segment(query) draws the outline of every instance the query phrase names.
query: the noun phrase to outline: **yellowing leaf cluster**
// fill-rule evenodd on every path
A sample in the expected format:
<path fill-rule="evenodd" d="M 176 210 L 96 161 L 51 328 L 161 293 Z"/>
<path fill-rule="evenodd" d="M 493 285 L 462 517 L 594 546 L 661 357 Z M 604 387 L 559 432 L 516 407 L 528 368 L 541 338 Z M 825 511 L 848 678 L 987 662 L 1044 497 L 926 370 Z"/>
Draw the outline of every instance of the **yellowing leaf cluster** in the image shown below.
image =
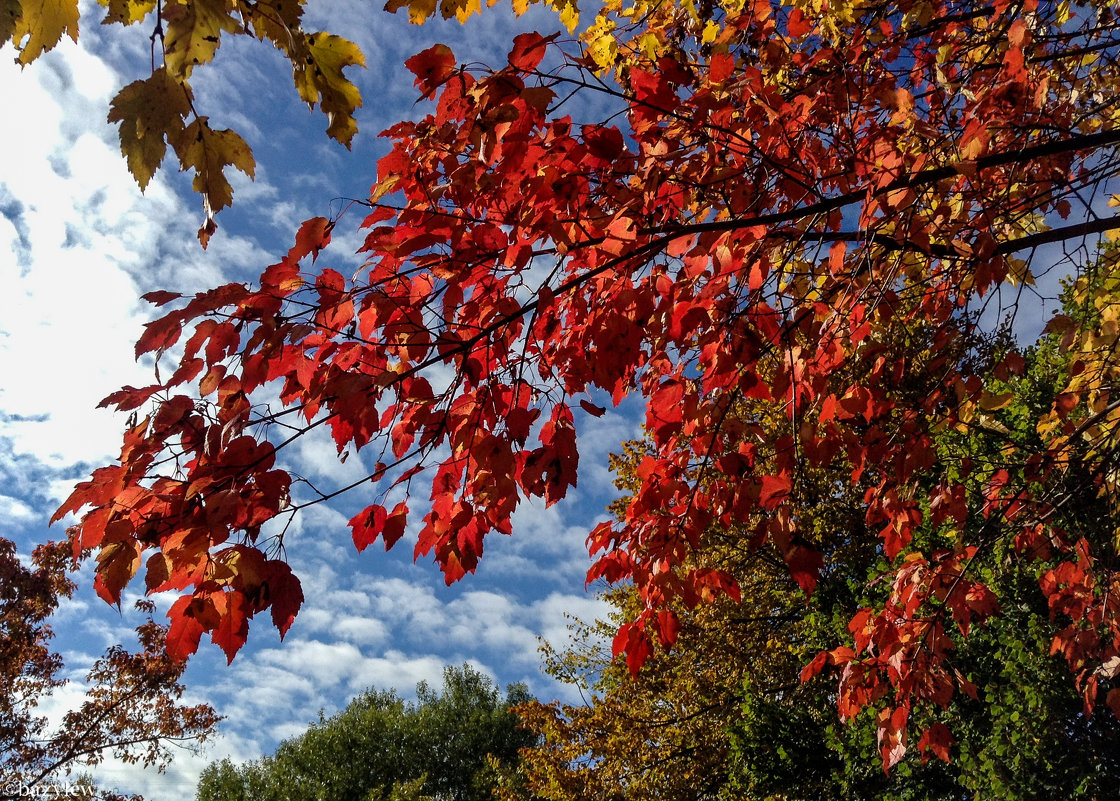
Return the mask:
<path fill-rule="evenodd" d="M 1104 249 L 1094 270 L 1076 280 L 1070 291 L 1070 307 L 1083 310 L 1084 320 L 1075 320 L 1065 315 L 1058 315 L 1048 325 L 1049 334 L 1058 339 L 1068 364 L 1068 381 L 1063 392 L 1056 399 L 1052 410 L 1038 421 L 1038 429 L 1059 463 L 1065 463 L 1071 472 L 1076 472 L 1084 464 L 1109 464 L 1120 449 L 1120 400 L 1115 391 L 1120 384 L 1120 250 L 1113 246 Z M 1101 476 L 1101 494 L 1109 499 L 1115 510 L 1120 510 L 1120 474 L 1110 469 Z M 1120 537 L 1120 526 L 1115 533 Z"/>
<path fill-rule="evenodd" d="M 345 78 L 343 71 L 348 66 L 365 66 L 364 56 L 356 45 L 342 37 L 321 33 L 307 37 L 306 57 L 300 60 L 293 59 L 293 73 L 296 87 L 302 99 L 312 107 L 317 101 L 329 120 L 327 134 L 348 147 L 357 131 L 357 125 L 353 117 L 354 111 L 363 104 L 357 87 Z"/>
<path fill-rule="evenodd" d="M 185 120 L 193 113 L 193 98 L 189 85 L 171 75 L 166 68 L 160 67 L 147 79 L 134 82 L 123 89 L 112 102 L 108 120 L 120 124 L 121 149 L 130 170 L 143 190 L 162 163 L 169 143 L 177 155 L 182 170 L 194 170 L 193 189 L 203 197 L 206 220 L 199 236 L 205 242 L 214 229 L 213 214 L 232 203 L 232 189 L 224 173 L 225 166 L 233 166 L 252 178 L 255 171 L 255 162 L 248 144 L 232 130 L 212 130 L 206 117 L 198 116 L 188 125 Z"/>
<path fill-rule="evenodd" d="M 481 0 L 388 0 L 384 7 L 386 11 L 395 12 L 405 9 L 412 24 L 422 24 L 438 12 L 443 19 L 455 19 L 461 23 L 466 22 L 472 15 L 481 13 Z M 579 23 L 579 10 L 576 0 L 548 0 L 549 5 L 557 12 L 561 21 L 570 32 L 575 30 Z M 530 4 L 539 0 L 512 0 L 512 6 L 516 15 L 520 16 L 527 11 Z M 493 6 L 498 0 L 487 0 L 487 6 Z"/>
<path fill-rule="evenodd" d="M 157 18 L 152 19 L 158 0 L 98 0 L 107 10 L 102 24 L 133 25 L 150 19 L 152 41 L 161 46 L 162 64 L 155 64 L 150 76 L 128 83 L 112 101 L 108 119 L 119 124 L 122 154 L 141 189 L 146 188 L 171 146 L 183 170 L 194 170 L 193 188 L 201 194 L 206 218 L 199 235 L 204 245 L 216 227 L 213 214 L 232 203 L 232 189 L 223 169 L 229 165 L 252 177 L 256 167 L 250 146 L 235 131 L 215 129 L 196 108 L 190 80 L 195 67 L 213 61 L 225 35 L 247 35 L 270 42 L 290 60 L 296 92 L 313 108 L 317 104 L 328 118 L 327 134 L 349 148 L 358 128 L 353 114 L 363 103 L 357 86 L 344 74 L 348 67 L 365 65 L 364 56 L 354 43 L 330 33 L 304 31 L 302 24 L 304 0 L 261 0 L 252 4 L 236 0 L 162 0 Z M 79 15 L 77 0 L 0 0 L 0 44 L 13 43 L 24 66 L 54 47 L 65 35 L 77 40 Z M 458 0 L 475 6 L 479 0 Z"/>

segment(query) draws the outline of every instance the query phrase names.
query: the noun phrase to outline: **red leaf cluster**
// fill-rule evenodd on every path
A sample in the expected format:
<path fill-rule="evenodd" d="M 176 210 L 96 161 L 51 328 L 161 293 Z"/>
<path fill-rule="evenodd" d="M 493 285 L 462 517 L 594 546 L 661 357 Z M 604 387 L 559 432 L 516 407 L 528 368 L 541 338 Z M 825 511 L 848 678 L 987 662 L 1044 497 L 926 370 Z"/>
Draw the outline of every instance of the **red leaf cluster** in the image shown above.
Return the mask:
<path fill-rule="evenodd" d="M 807 522 L 806 471 L 829 471 L 862 493 L 866 520 L 891 566 L 884 607 L 860 611 L 849 627 L 855 644 L 820 653 L 804 675 L 836 667 L 842 715 L 880 702 L 880 750 L 888 767 L 905 753 L 910 709 L 976 691 L 947 661 L 954 639 L 999 610 L 993 592 L 969 572 L 978 549 L 997 536 L 1020 537 L 1024 553 L 1069 546 L 1038 531 L 1053 505 L 1030 488 L 1045 484 L 1055 463 L 1038 454 L 1018 477 L 969 463 L 937 474 L 939 436 L 982 427 L 991 401 L 972 353 L 981 343 L 969 306 L 1020 273 L 1010 255 L 1087 229 L 1026 234 L 1023 220 L 1068 207 L 1094 178 L 1096 153 L 1120 140 L 1116 131 L 1085 132 L 1077 102 L 1051 102 L 1050 85 L 1080 80 L 1058 37 L 1034 38 L 1035 12 L 1002 4 L 934 2 L 919 24 L 902 10 L 822 44 L 827 26 L 774 2 L 727 15 L 717 41 L 694 52 L 687 32 L 650 56 L 635 48 L 617 86 L 602 84 L 612 117 L 581 123 L 563 113 L 562 93 L 599 91 L 585 57 L 567 57 L 552 38 L 522 34 L 500 70 L 459 68 L 446 45 L 432 47 L 406 61 L 432 113 L 388 129 L 392 150 L 379 161 L 365 221 L 364 261 L 351 280 L 331 268 L 304 273 L 330 240 L 332 222 L 308 220 L 287 257 L 263 271 L 258 289 L 232 284 L 195 297 L 147 326 L 136 352 L 161 357 L 187 337 L 171 378 L 106 399 L 122 411 L 154 403 L 154 412 L 128 430 L 120 461 L 79 486 L 55 517 L 90 507 L 72 533 L 76 554 L 97 550 L 99 592 L 112 601 L 146 561 L 149 587 L 185 592 L 172 610 L 171 648 L 189 654 L 207 631 L 231 658 L 245 640 L 248 618 L 268 607 L 283 632 L 299 606 L 298 581 L 255 545 L 264 524 L 321 498 L 291 502 L 292 479 L 275 455 L 314 427 L 327 426 L 340 455 L 378 448 L 378 464 L 360 486 L 373 494 L 349 523 L 357 549 L 415 534 L 415 556 L 432 554 L 450 583 L 475 569 L 489 532 L 512 533 L 512 513 L 526 497 L 556 503 L 577 483 L 577 406 L 595 417 L 606 412 L 589 398 L 642 396 L 652 450 L 635 472 L 641 482 L 623 518 L 590 532 L 588 580 L 633 581 L 645 604 L 640 616 L 620 630 L 613 647 L 637 671 L 656 640 L 671 645 L 677 629 L 664 608 L 675 598 L 692 605 L 741 596 L 735 580 L 717 567 L 683 568 L 713 529 L 745 531 L 745 547 L 774 546 L 805 593 L 814 592 L 822 563 Z M 1042 584 L 1056 614 L 1115 620 L 1114 610 L 1099 598 L 1087 553 L 1049 573 Z M 1078 671 L 1117 654 L 1118 631 L 1090 644 L 1075 625 L 1054 643 Z M 980 543 L 918 550 L 914 537 L 922 527 L 961 531 L 981 528 Z M 945 759 L 952 738 L 936 725 L 923 734 L 918 750 Z M 966 485 L 984 481 L 983 510 L 972 511 Z M 254 407 L 249 398 L 266 395 L 284 408 Z M 1001 365 L 1006 374 L 1024 361 L 1013 353 Z"/>

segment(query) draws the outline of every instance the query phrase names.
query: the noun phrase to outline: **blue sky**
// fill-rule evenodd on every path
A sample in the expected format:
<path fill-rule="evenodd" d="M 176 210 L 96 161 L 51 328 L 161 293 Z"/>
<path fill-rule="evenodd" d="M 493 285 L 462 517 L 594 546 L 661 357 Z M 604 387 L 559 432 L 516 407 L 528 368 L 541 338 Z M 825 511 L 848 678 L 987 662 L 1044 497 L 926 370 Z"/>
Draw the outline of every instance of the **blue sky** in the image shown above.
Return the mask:
<path fill-rule="evenodd" d="M 47 520 L 75 482 L 117 454 L 124 418 L 93 407 L 122 384 L 150 384 L 151 366 L 132 361 L 133 344 L 152 311 L 138 296 L 155 288 L 191 293 L 231 280 L 249 281 L 287 250 L 300 220 L 338 210 L 338 198 L 365 196 L 374 180 L 376 159 L 388 146 L 375 135 L 399 119 L 424 114 L 403 59 L 437 41 L 451 45 L 459 61 L 503 62 L 513 36 L 524 29 L 557 30 L 554 13 L 537 7 L 519 21 L 501 4 L 462 26 L 437 20 L 420 28 L 376 10 L 377 4 L 343 1 L 311 6 L 307 28 L 320 27 L 356 40 L 367 56 L 367 70 L 352 73 L 366 100 L 352 153 L 325 138 L 325 119 L 299 102 L 290 84 L 290 71 L 270 47 L 252 41 L 224 43 L 214 64 L 195 71 L 196 106 L 218 127 L 233 127 L 253 145 L 259 169 L 254 183 L 236 173 L 234 208 L 219 214 L 220 230 L 204 253 L 196 242 L 201 205 L 172 163 L 140 194 L 120 155 L 115 128 L 105 122 L 109 100 L 119 87 L 148 74 L 148 28 L 100 27 L 100 9 L 84 4 L 80 45 L 64 44 L 22 72 L 12 64 L 11 49 L 0 51 L 0 94 L 6 99 L 0 134 L 0 375 L 0 535 L 16 540 L 23 552 L 42 539 L 63 537 L 63 528 L 47 529 Z M 540 673 L 539 639 L 562 643 L 569 614 L 590 620 L 606 608 L 583 588 L 588 559 L 583 540 L 613 496 L 606 454 L 637 434 L 637 406 L 625 405 L 600 419 L 581 419 L 581 486 L 557 507 L 526 506 L 516 516 L 514 537 L 493 536 L 477 574 L 448 589 L 428 559 L 413 565 L 408 541 L 386 555 L 377 546 L 357 555 L 345 521 L 369 500 L 350 498 L 308 509 L 288 533 L 289 558 L 304 583 L 307 602 L 284 643 L 264 618 L 252 626 L 249 643 L 228 668 L 223 653 L 206 641 L 185 675 L 190 701 L 206 700 L 225 716 L 221 736 L 198 755 L 182 753 L 164 775 L 110 762 L 91 772 L 105 787 L 158 799 L 191 797 L 198 773 L 210 760 L 255 758 L 369 685 L 410 693 L 420 679 L 438 684 L 443 665 L 470 662 L 502 684 L 523 680 L 540 698 L 579 698 Z M 57 616 L 55 647 L 64 654 L 72 681 L 44 711 L 56 717 L 78 698 L 87 666 L 109 645 L 129 641 L 137 616 L 109 608 L 91 593 L 89 567 L 79 573 L 80 592 Z M 361 457 L 339 464 L 331 441 L 307 436 L 298 449 L 298 471 L 325 484 L 343 484 L 363 471 Z M 357 213 L 340 223 L 330 258 L 345 261 L 359 244 Z"/>

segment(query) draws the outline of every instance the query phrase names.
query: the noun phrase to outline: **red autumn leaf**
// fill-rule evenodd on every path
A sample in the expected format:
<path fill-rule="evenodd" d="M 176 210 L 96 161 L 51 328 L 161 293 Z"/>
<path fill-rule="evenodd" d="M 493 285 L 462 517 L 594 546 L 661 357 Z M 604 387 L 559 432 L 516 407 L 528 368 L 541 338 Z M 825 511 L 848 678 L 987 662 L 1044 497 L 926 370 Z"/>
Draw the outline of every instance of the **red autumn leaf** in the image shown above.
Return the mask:
<path fill-rule="evenodd" d="M 105 601 L 114 605 L 119 605 L 122 590 L 137 572 L 141 562 L 140 549 L 135 543 L 127 540 L 122 541 L 118 540 L 107 543 L 102 548 L 97 558 L 98 565 L 94 583 L 95 590 Z"/>
<path fill-rule="evenodd" d="M 514 48 L 509 52 L 508 60 L 511 66 L 520 71 L 527 72 L 534 70 L 540 63 L 546 54 L 548 44 L 560 34 L 553 34 L 548 37 L 544 37 L 534 31 L 516 35 L 514 39 Z"/>
<path fill-rule="evenodd" d="M 406 502 L 399 502 L 387 517 L 381 532 L 382 537 L 387 551 L 402 537 L 405 532 L 407 523 L 408 509 Z"/>
<path fill-rule="evenodd" d="M 170 314 L 161 319 L 145 324 L 145 330 L 135 346 L 135 354 L 137 358 L 146 353 L 155 351 L 161 353 L 177 342 L 182 330 L 182 320 L 179 314 Z"/>
<path fill-rule="evenodd" d="M 759 501 L 760 506 L 765 509 L 773 509 L 785 500 L 791 491 L 792 485 L 788 475 L 770 475 L 762 477 L 760 486 Z"/>
<path fill-rule="evenodd" d="M 722 83 L 728 79 L 734 73 L 735 65 L 735 57 L 728 53 L 717 53 L 712 56 L 709 65 L 709 78 L 711 82 L 717 84 Z"/>
<path fill-rule="evenodd" d="M 821 672 L 828 662 L 828 651 L 820 651 L 814 657 L 801 671 L 799 677 L 801 682 L 807 682 Z"/>
<path fill-rule="evenodd" d="M 356 548 L 360 552 L 370 545 L 384 529 L 387 516 L 386 508 L 378 504 L 373 504 L 360 512 L 352 518 L 349 523 L 352 530 L 352 538 Z"/>
<path fill-rule="evenodd" d="M 878 728 L 877 734 L 885 773 L 901 761 L 907 749 L 907 726 L 910 710 L 906 705 L 892 709 L 888 707 L 881 710 L 877 718 Z"/>
<path fill-rule="evenodd" d="M 812 21 L 798 8 L 794 8 L 789 13 L 787 24 L 787 29 L 791 37 L 801 37 L 811 32 L 813 28 Z"/>
<path fill-rule="evenodd" d="M 680 630 L 680 622 L 675 612 L 671 610 L 659 610 L 657 614 L 657 625 L 661 643 L 667 647 L 672 645 L 676 642 L 678 634 Z"/>
<path fill-rule="evenodd" d="M 149 302 L 158 307 L 166 304 L 183 296 L 179 293 L 164 291 L 153 291 L 145 294 L 141 295 L 141 299 Z"/>
<path fill-rule="evenodd" d="M 219 593 L 220 603 L 216 604 L 221 619 L 212 634 L 212 641 L 221 647 L 227 658 L 227 663 L 231 663 L 238 650 L 242 647 L 247 639 L 249 629 L 248 618 L 252 611 L 244 595 L 238 591 Z"/>
<path fill-rule="evenodd" d="M 583 129 L 583 142 L 596 163 L 610 165 L 623 151 L 625 146 L 623 134 L 615 126 L 596 126 Z"/>
<path fill-rule="evenodd" d="M 606 409 L 591 402 L 585 399 L 580 399 L 580 406 L 589 414 L 595 417 L 600 417 L 605 413 Z"/>
<path fill-rule="evenodd" d="M 1106 695 L 1106 704 L 1117 719 L 1120 719 L 1120 688 L 1111 688 Z"/>
<path fill-rule="evenodd" d="M 450 48 L 442 44 L 437 44 L 411 57 L 405 61 L 405 65 L 416 77 L 415 84 L 426 98 L 431 95 L 455 72 L 455 58 Z"/>
<path fill-rule="evenodd" d="M 295 239 L 295 244 L 289 251 L 286 261 L 294 266 L 309 252 L 312 256 L 312 263 L 316 260 L 321 250 L 325 248 L 331 241 L 331 234 L 335 223 L 323 217 L 314 217 L 303 222 L 297 232 Z"/>
<path fill-rule="evenodd" d="M 950 756 L 949 749 L 954 740 L 947 726 L 940 722 L 934 722 L 922 735 L 918 744 L 918 749 L 921 754 L 922 764 L 927 763 L 930 752 L 943 762 L 950 763 Z"/>
<path fill-rule="evenodd" d="M 202 623 L 189 613 L 190 607 L 193 601 L 193 596 L 183 596 L 176 600 L 167 613 L 170 623 L 166 643 L 167 653 L 174 660 L 184 660 L 197 651 L 204 629 Z"/>
<path fill-rule="evenodd" d="M 117 411 L 129 411 L 138 408 L 148 401 L 151 397 L 163 389 L 162 385 L 156 384 L 139 389 L 129 386 L 110 394 L 100 401 L 97 408 L 105 408 L 114 405 Z"/>
<path fill-rule="evenodd" d="M 812 548 L 800 545 L 796 545 L 784 554 L 784 559 L 792 577 L 807 595 L 811 595 L 816 588 L 823 563 L 823 557 L 818 551 Z"/>
<path fill-rule="evenodd" d="M 300 582 L 286 563 L 276 560 L 266 562 L 266 579 L 271 599 L 271 617 L 282 639 L 290 628 L 304 600 L 304 596 Z"/>

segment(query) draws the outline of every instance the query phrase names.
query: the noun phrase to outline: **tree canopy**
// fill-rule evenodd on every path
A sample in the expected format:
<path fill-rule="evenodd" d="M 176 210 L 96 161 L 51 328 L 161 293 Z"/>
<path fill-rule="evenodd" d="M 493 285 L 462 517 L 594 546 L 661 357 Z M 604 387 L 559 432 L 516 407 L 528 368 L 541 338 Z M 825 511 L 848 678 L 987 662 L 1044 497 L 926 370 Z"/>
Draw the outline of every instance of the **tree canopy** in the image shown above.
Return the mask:
<path fill-rule="evenodd" d="M 188 706 L 179 702 L 184 689 L 179 681 L 186 663 L 167 656 L 164 646 L 165 628 L 149 619 L 136 630 L 141 650 L 135 653 L 116 645 L 94 664 L 86 678 L 89 685 L 78 707 L 66 711 L 55 725 L 39 714 L 53 692 L 65 684 L 63 659 L 49 648 L 53 633 L 48 621 L 63 600 L 71 597 L 76 585 L 68 576 L 69 546 L 65 543 L 38 546 L 28 566 L 21 561 L 12 542 L 0 536 L 0 799 L 57 794 L 67 776 L 81 766 L 95 765 L 111 756 L 130 762 L 164 767 L 170 760 L 171 746 L 196 744 L 212 734 L 219 718 L 208 704 Z M 150 616 L 155 606 L 145 601 L 140 605 Z M 100 798 L 119 798 L 101 791 Z M 87 787 L 91 798 L 97 788 Z"/>
<path fill-rule="evenodd" d="M 461 668 L 446 668 L 441 693 L 422 683 L 417 688 L 417 703 L 406 703 L 394 691 L 370 690 L 352 700 L 343 711 L 312 726 L 307 732 L 281 744 L 275 754 L 236 767 L 228 759 L 209 765 L 200 778 L 196 801 L 357 801 L 420 801 L 431 798 L 452 801 L 482 801 L 492 798 L 496 789 L 517 787 L 519 749 L 532 745 L 535 736 L 519 728 L 519 718 L 510 709 L 531 699 L 524 685 L 510 685 L 503 697 L 489 679 L 466 665 Z"/>
<path fill-rule="evenodd" d="M 923 726 L 953 735 L 943 742 L 932 737 L 884 773 L 875 713 L 868 709 L 843 722 L 835 715 L 836 695 L 830 682 L 801 682 L 798 675 L 814 651 L 843 638 L 854 613 L 881 600 L 885 590 L 878 580 L 888 568 L 863 518 L 860 485 L 826 491 L 821 483 L 805 495 L 803 516 L 813 524 L 806 536 L 822 555 L 822 584 L 807 600 L 785 570 L 773 544 L 752 550 L 743 547 L 744 533 L 712 529 L 690 565 L 719 565 L 733 575 L 743 596 L 691 609 L 673 604 L 681 625 L 672 651 L 657 650 L 633 678 L 596 636 L 640 615 L 640 596 L 626 585 L 609 592 L 616 616 L 611 622 L 576 626 L 574 647 L 550 656 L 549 669 L 557 678 L 589 689 L 592 699 L 585 705 L 529 703 L 520 711 L 543 742 L 525 757 L 529 786 L 542 797 L 553 799 L 784 799 L 1035 799 L 1058 795 L 1085 800 L 1107 797 L 1116 783 L 1120 721 L 1104 706 L 1087 713 L 1062 657 L 1050 648 L 1064 623 L 1050 618 L 1040 579 L 1057 566 L 1054 557 L 1018 558 L 1011 543 L 996 544 L 974 561 L 973 570 L 985 578 L 1003 613 L 967 634 L 952 630 L 951 668 L 973 697 L 928 715 Z M 1049 336 L 1026 352 L 1025 374 L 1003 385 L 1015 398 L 977 430 L 943 432 L 937 444 L 947 465 L 998 459 L 1008 439 L 1025 446 L 1039 439 L 1033 421 L 1064 375 L 1057 336 Z M 1098 537 L 1111 538 L 1110 515 L 1090 482 L 1075 488 L 1067 521 Z M 621 487 L 631 493 L 641 485 L 635 473 L 647 450 L 636 442 L 615 462 Z M 829 473 L 818 471 L 816 481 L 830 482 Z M 915 540 L 933 533 L 919 526 Z M 932 757 L 953 755 L 950 764 Z M 624 517 L 627 499 L 615 511 Z"/>
<path fill-rule="evenodd" d="M 1060 622 L 1048 648 L 1066 659 L 1087 717 L 1100 701 L 1120 715 L 1120 622 L 1115 581 L 1117 254 L 1098 245 L 1117 230 L 1117 26 L 1115 4 L 1102 0 L 866 3 L 764 0 L 658 3 L 608 1 L 575 40 L 526 32 L 495 67 L 460 66 L 448 46 L 435 45 L 407 60 L 429 114 L 393 126 L 360 222 L 366 237 L 351 278 L 315 262 L 344 218 L 307 220 L 295 234 L 295 245 L 253 285 L 230 284 L 187 298 L 161 291 L 147 297 L 165 311 L 142 334 L 135 352 L 165 362 L 152 385 L 115 392 L 104 403 L 133 414 L 118 463 L 94 470 L 55 515 L 81 514 L 71 533 L 74 557 L 97 554 L 97 591 L 112 603 L 141 571 L 149 592 L 175 591 L 167 648 L 185 658 L 207 633 L 232 658 L 247 638 L 250 618 L 267 610 L 283 634 L 303 602 L 299 582 L 283 559 L 283 519 L 349 491 L 369 499 L 350 524 L 357 549 L 415 534 L 415 556 L 433 555 L 449 583 L 474 570 L 490 532 L 512 533 L 511 515 L 525 497 L 557 503 L 578 478 L 578 418 L 635 394 L 643 398 L 650 448 L 633 471 L 639 482 L 623 517 L 589 533 L 590 579 L 633 583 L 639 608 L 613 639 L 632 672 L 678 637 L 681 609 L 744 598 L 736 572 L 703 557 L 712 530 L 734 531 L 746 552 L 771 547 L 803 593 L 826 592 L 829 553 L 815 511 L 835 497 L 852 497 L 863 546 L 884 559 L 874 590 L 799 676 L 833 675 L 840 716 L 873 715 L 883 765 L 898 765 L 909 748 L 947 760 L 953 736 L 938 711 L 971 702 L 975 684 L 953 664 L 960 643 L 1001 615 L 1000 584 L 1025 562 L 1049 565 L 1037 579 L 1046 606 L 1025 618 Z M 179 38 L 163 34 L 163 63 L 149 80 L 178 82 L 136 117 L 119 98 L 113 112 L 137 177 L 163 158 L 163 140 L 241 167 L 244 159 L 193 144 L 237 139 L 204 131 L 183 81 L 195 61 L 211 57 L 223 30 L 273 38 L 266 29 L 300 7 L 229 3 Z M 1028 368 L 1020 341 L 1060 275 L 1071 279 L 1071 312 L 1049 318 L 1062 373 L 1024 413 L 1031 438 L 1004 435 L 1016 381 Z M 310 492 L 284 463 L 292 443 L 326 426 L 342 457 L 363 448 L 377 463 L 360 483 Z M 995 438 L 984 460 L 953 446 L 954 435 Z M 209 7 L 196 1 L 156 7 L 181 22 Z M 316 73 L 336 76 L 358 57 L 335 54 Z M 196 184 L 212 209 L 228 198 L 206 183 Z M 337 80 L 306 95 L 326 107 Z M 436 11 L 432 1 L 407 6 L 416 21 Z M 137 20 L 152 9 L 127 2 L 116 10 Z M 477 6 L 443 3 L 442 12 L 469 14 Z M 170 123 L 148 131 L 151 107 Z M 36 56 L 36 36 L 16 40 Z M 199 44 L 187 59 L 179 41 Z M 756 401 L 766 412 L 739 414 Z"/>

